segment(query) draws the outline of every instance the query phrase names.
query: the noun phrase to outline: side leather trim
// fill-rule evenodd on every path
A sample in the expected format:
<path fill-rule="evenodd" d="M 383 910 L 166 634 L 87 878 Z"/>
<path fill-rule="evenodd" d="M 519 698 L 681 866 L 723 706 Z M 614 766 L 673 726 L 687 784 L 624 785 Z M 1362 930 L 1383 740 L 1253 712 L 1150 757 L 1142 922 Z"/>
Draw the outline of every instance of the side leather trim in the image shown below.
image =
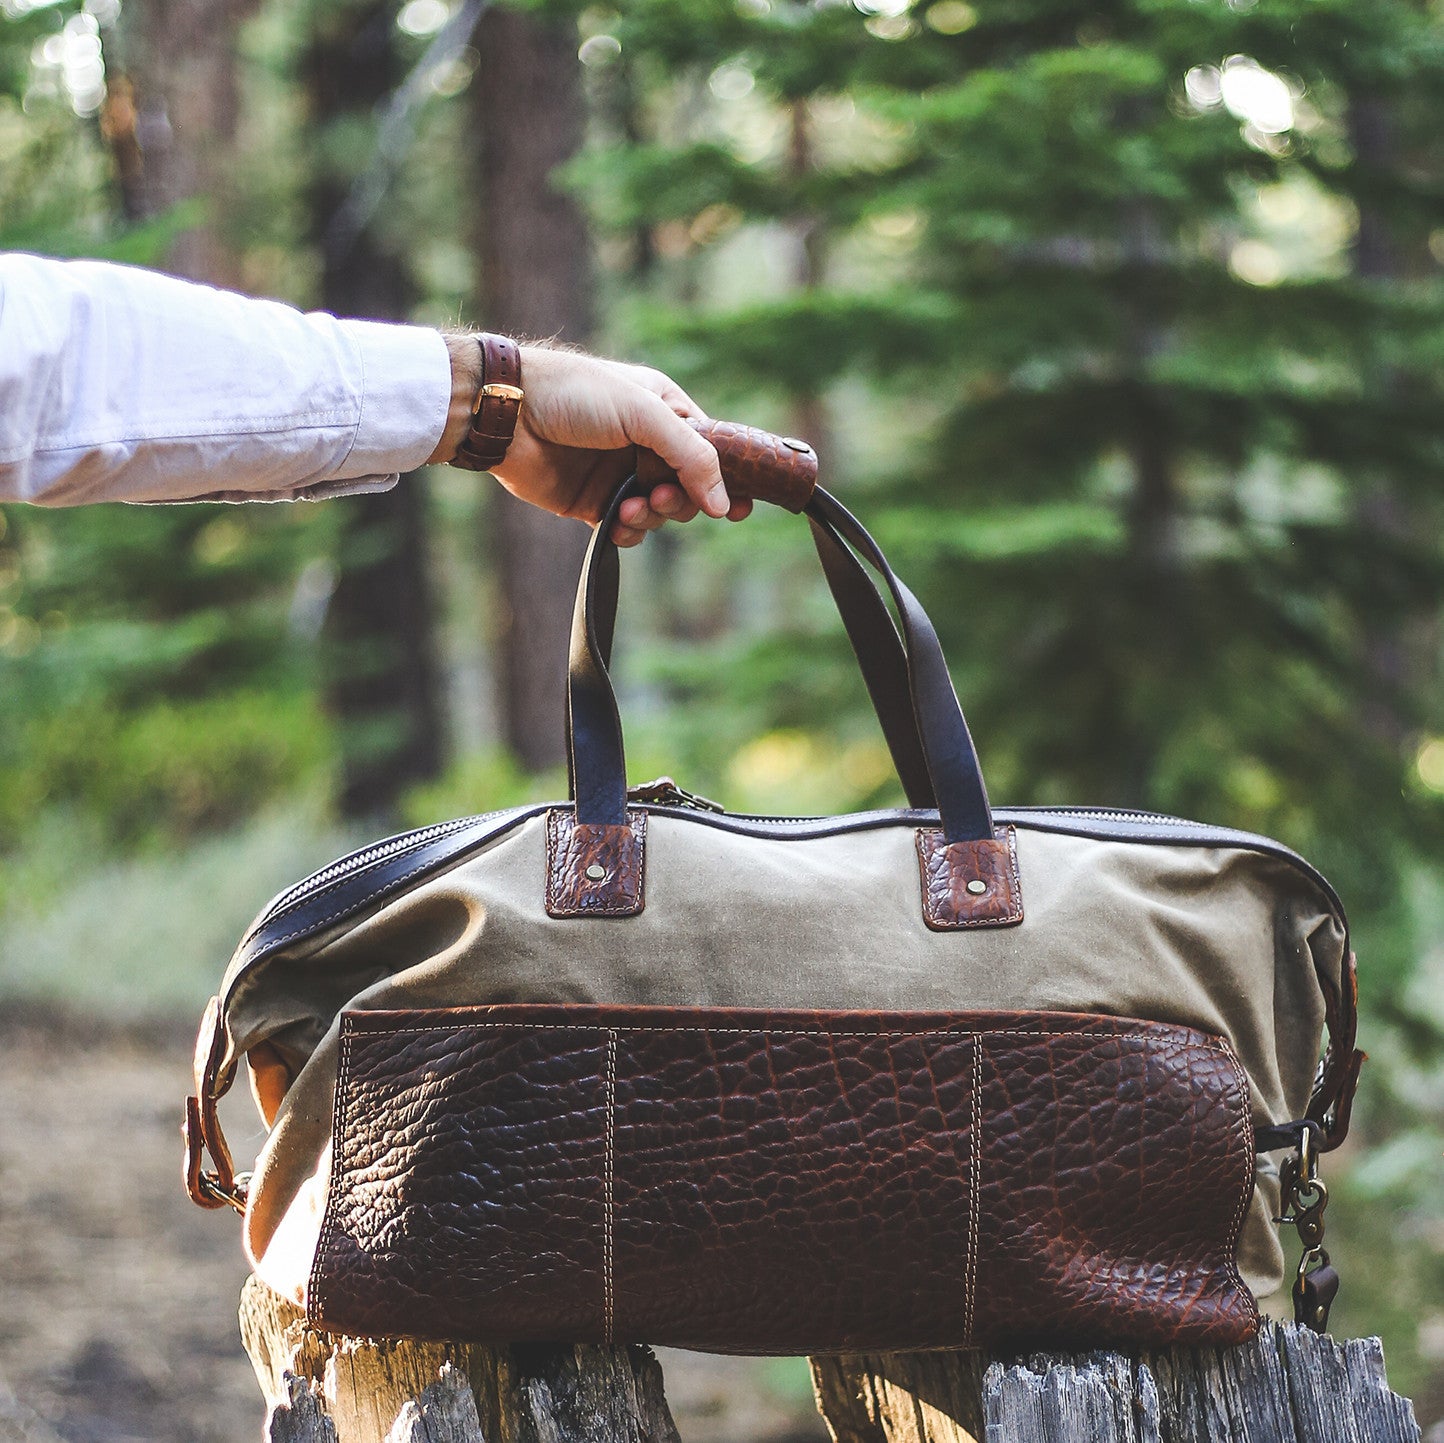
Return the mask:
<path fill-rule="evenodd" d="M 223 1207 L 227 1204 L 206 1187 L 203 1177 L 204 1153 L 209 1153 L 215 1165 L 215 1171 L 208 1180 L 223 1192 L 232 1190 L 235 1181 L 234 1162 L 219 1122 L 217 1101 L 228 1089 L 231 1078 L 222 1071 L 227 1042 L 219 997 L 212 997 L 206 1007 L 198 1034 L 193 1062 L 194 1096 L 188 1097 L 182 1128 L 185 1150 L 183 1174 L 187 1190 L 193 1201 L 205 1208 Z"/>
<path fill-rule="evenodd" d="M 639 808 L 628 808 L 626 824 L 591 824 L 579 822 L 572 808 L 550 810 L 547 816 L 547 873 L 545 905 L 548 915 L 557 919 L 598 916 L 627 917 L 638 915 L 644 908 L 644 866 L 647 813 Z"/>
<path fill-rule="evenodd" d="M 948 843 L 940 828 L 920 828 L 916 835 L 921 881 L 923 918 L 931 930 L 1011 926 L 1022 922 L 1024 915 L 1014 827 L 998 827 L 993 838 Z"/>

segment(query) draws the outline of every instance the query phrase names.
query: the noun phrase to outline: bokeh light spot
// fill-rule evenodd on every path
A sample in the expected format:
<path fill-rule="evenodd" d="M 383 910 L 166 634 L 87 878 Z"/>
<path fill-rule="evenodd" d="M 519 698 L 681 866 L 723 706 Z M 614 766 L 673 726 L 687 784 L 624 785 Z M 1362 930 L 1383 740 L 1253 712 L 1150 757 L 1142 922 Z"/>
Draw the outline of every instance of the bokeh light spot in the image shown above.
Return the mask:
<path fill-rule="evenodd" d="M 419 37 L 429 36 L 440 30 L 451 16 L 450 7 L 442 0 L 408 0 L 397 17 L 397 25 L 405 33 Z"/>
<path fill-rule="evenodd" d="M 1444 737 L 1429 737 L 1419 746 L 1415 761 L 1416 774 L 1424 787 L 1434 793 L 1444 795 Z"/>
<path fill-rule="evenodd" d="M 740 63 L 729 63 L 718 67 L 709 78 L 709 87 L 717 98 L 724 101 L 737 101 L 750 94 L 755 87 L 755 76 L 750 69 Z"/>
<path fill-rule="evenodd" d="M 977 14 L 973 6 L 962 0 L 939 0 L 926 10 L 925 19 L 928 26 L 936 32 L 945 35 L 956 35 L 971 29 L 977 22 Z"/>
<path fill-rule="evenodd" d="M 1265 287 L 1278 284 L 1283 278 L 1284 271 L 1281 258 L 1274 247 L 1263 241 L 1250 239 L 1238 242 L 1231 251 L 1229 261 L 1230 270 L 1239 279 L 1250 285 Z"/>
<path fill-rule="evenodd" d="M 1235 55 L 1225 60 L 1219 79 L 1221 97 L 1229 112 L 1263 135 L 1278 135 L 1288 131 L 1293 125 L 1293 98 L 1287 83 L 1278 75 L 1267 70 L 1249 56 Z"/>
<path fill-rule="evenodd" d="M 613 35 L 604 33 L 591 36 L 583 42 L 578 51 L 578 57 L 585 66 L 598 67 L 609 64 L 621 54 L 622 48 L 621 42 Z"/>

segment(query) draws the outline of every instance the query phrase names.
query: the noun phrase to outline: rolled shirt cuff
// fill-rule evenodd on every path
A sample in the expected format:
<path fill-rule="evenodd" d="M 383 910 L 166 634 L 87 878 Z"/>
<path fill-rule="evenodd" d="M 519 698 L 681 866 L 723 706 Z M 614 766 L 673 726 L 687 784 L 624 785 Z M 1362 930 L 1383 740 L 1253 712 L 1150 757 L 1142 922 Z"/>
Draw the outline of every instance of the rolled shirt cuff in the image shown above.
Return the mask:
<path fill-rule="evenodd" d="M 362 378 L 362 402 L 355 435 L 347 457 L 332 477 L 319 485 L 329 494 L 344 494 L 338 483 L 369 482 L 373 485 L 351 486 L 346 490 L 374 489 L 375 483 L 393 483 L 397 475 L 418 468 L 432 454 L 444 431 L 451 399 L 451 366 L 446 344 L 439 332 L 429 328 L 347 319 L 340 323 L 357 348 Z"/>

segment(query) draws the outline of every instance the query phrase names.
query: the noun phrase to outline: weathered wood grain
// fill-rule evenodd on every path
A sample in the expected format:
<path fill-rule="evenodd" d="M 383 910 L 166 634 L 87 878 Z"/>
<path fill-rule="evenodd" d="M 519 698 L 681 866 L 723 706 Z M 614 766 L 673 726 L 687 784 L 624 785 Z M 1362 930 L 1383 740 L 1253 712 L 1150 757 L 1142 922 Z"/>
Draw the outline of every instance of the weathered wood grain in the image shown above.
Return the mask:
<path fill-rule="evenodd" d="M 978 1353 L 939 1352 L 927 1353 L 813 1357 L 811 1364 L 819 1408 L 838 1443 L 969 1443 L 983 1434 L 981 1403 L 985 1359 Z"/>
<path fill-rule="evenodd" d="M 1412 1405 L 1388 1389 L 1379 1339 L 1338 1342 L 1289 1324 L 1268 1323 L 1255 1341 L 1240 1348 L 994 1358 L 965 1352 L 818 1357 L 811 1361 L 819 1407 L 838 1443 L 1420 1443 Z M 242 1296 L 242 1334 L 271 1408 L 266 1436 L 270 1443 L 680 1443 L 664 1395 L 660 1366 L 648 1349 L 638 1347 L 532 1346 L 491 1349 L 467 1344 L 411 1343 L 333 1337 L 308 1328 L 298 1310 L 251 1279 Z"/>
<path fill-rule="evenodd" d="M 299 1310 L 252 1277 L 243 1288 L 240 1313 L 242 1337 L 270 1408 L 267 1439 L 276 1443 L 502 1443 L 680 1443 L 664 1397 L 661 1368 L 650 1350 L 641 1347 L 533 1346 L 492 1349 L 468 1344 L 400 1342 L 333 1337 L 308 1328 Z M 332 1432 L 320 1433 L 313 1414 Z"/>
<path fill-rule="evenodd" d="M 405 1401 L 387 1437 L 386 1443 L 472 1443 L 482 1437 L 476 1400 L 465 1378 L 448 1362 L 443 1366 L 437 1381 L 427 1386 L 418 1399 Z"/>
<path fill-rule="evenodd" d="M 965 1353 L 874 1355 L 812 1360 L 820 1408 L 839 1443 L 1418 1443 L 1420 1436 L 1411 1403 L 1388 1390 L 1382 1348 L 1377 1338 L 1339 1342 L 1290 1324 L 1266 1324 L 1255 1341 L 1239 1348 L 1117 1354 L 1047 1355 L 989 1362 L 983 1371 L 978 1356 Z"/>
<path fill-rule="evenodd" d="M 263 1443 L 337 1443 L 336 1429 L 330 1418 L 326 1415 L 316 1390 L 307 1380 L 289 1372 L 282 1375 L 283 1396 L 271 1401 L 263 1435 Z"/>

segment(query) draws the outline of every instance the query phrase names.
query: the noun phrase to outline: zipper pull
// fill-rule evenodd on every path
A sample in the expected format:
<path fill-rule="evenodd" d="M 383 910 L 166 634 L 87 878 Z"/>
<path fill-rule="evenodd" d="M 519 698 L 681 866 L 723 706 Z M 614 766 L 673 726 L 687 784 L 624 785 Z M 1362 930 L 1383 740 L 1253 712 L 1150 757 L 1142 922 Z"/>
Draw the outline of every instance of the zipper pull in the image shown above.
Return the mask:
<path fill-rule="evenodd" d="M 726 810 L 719 803 L 681 788 L 670 776 L 663 776 L 651 781 L 628 788 L 628 801 L 644 804 L 679 807 L 706 812 L 722 814 Z"/>

